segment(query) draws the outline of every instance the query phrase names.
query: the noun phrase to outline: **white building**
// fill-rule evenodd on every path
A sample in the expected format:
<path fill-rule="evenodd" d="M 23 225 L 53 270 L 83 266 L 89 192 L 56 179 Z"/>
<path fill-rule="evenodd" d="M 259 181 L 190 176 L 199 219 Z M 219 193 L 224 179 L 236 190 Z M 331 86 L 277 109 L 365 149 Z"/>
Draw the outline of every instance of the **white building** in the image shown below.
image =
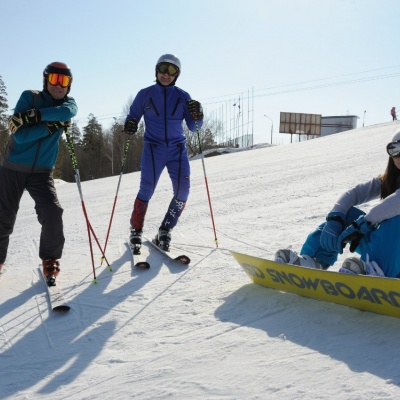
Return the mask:
<path fill-rule="evenodd" d="M 344 116 L 321 116 L 321 136 L 325 136 L 357 128 L 357 120 L 360 117 L 353 115 L 348 115 Z"/>

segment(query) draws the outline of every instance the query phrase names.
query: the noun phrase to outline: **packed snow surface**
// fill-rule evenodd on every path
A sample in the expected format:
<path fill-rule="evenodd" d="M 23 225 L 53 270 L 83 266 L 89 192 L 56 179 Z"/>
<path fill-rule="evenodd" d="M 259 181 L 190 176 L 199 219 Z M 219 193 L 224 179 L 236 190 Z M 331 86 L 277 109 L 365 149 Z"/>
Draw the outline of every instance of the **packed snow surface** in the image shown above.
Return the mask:
<path fill-rule="evenodd" d="M 252 283 L 228 250 L 271 259 L 277 249 L 289 246 L 299 250 L 308 233 L 322 221 L 342 192 L 383 172 L 387 162 L 386 145 L 400 123 L 395 122 L 358 129 L 313 140 L 271 147 L 263 146 L 204 159 L 218 242 L 216 247 L 201 158 L 191 161 L 191 195 L 180 222 L 173 232 L 173 244 L 193 259 L 189 267 L 174 264 L 149 245 L 144 244 L 144 252 L 149 252 L 150 270 L 134 270 L 127 245 L 130 215 L 139 184 L 140 173 L 123 174 L 105 256 L 113 268 L 109 270 L 92 235 L 96 283 L 94 279 L 87 228 L 76 183 L 57 182 L 58 195 L 64 209 L 65 247 L 58 281 L 71 307 L 69 314 L 50 312 L 44 285 L 38 274 L 38 252 L 40 229 L 31 197 L 24 193 L 9 250 L 9 255 L 0 278 L 0 356 L 1 364 L 0 399 L 216 399 L 304 399 L 335 400 L 400 399 L 400 349 L 398 345 L 400 320 L 264 288 Z M 83 196 L 89 219 L 100 245 L 104 245 L 120 176 L 82 182 Z M 145 233 L 149 238 L 154 235 L 167 209 L 173 193 L 166 171 L 160 181 L 148 210 Z M 345 252 L 333 268 L 337 270 L 349 252 Z"/>

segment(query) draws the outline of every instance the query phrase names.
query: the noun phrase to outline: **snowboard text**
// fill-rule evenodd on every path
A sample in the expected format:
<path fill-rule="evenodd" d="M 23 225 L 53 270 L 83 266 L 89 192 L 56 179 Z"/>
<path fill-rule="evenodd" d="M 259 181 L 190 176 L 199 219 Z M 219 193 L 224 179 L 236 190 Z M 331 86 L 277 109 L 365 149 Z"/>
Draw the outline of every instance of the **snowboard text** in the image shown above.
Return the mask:
<path fill-rule="evenodd" d="M 360 286 L 356 291 L 348 285 L 342 282 L 334 282 L 324 279 L 306 277 L 293 273 L 287 273 L 270 268 L 267 268 L 265 271 L 268 276 L 273 282 L 295 286 L 300 289 L 309 290 L 317 290 L 318 287 L 322 288 L 327 295 L 336 296 L 342 296 L 348 299 L 356 299 L 365 300 L 375 304 L 388 304 L 395 307 L 400 307 L 400 292 L 393 291 L 385 292 L 384 290 L 377 288 L 368 288 L 364 286 Z M 242 266 L 248 274 L 261 279 L 266 279 L 264 272 L 259 268 L 251 264 L 242 263 Z"/>

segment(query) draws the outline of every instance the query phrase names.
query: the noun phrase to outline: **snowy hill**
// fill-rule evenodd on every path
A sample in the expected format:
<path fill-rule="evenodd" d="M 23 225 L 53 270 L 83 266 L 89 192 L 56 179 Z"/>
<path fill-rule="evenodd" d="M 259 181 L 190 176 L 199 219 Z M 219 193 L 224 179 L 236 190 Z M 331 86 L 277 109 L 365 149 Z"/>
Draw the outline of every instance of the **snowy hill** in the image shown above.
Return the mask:
<path fill-rule="evenodd" d="M 400 399 L 400 351 L 397 347 L 400 320 L 262 288 L 252 283 L 229 253 L 229 249 L 271 259 L 277 249 L 289 245 L 298 250 L 308 233 L 323 220 L 338 196 L 346 189 L 383 172 L 387 162 L 385 146 L 400 123 L 396 122 L 367 127 L 305 142 L 256 149 L 207 158 L 205 162 L 219 245 L 215 247 L 201 160 L 191 160 L 192 188 L 188 204 L 173 234 L 173 242 L 193 259 L 189 268 L 171 264 L 155 250 L 150 255 L 151 270 L 134 271 L 126 244 L 131 210 L 139 185 L 139 173 L 123 175 L 106 255 L 113 267 L 112 273 L 102 264 L 97 245 L 93 242 L 99 284 L 94 284 L 86 227 L 76 183 L 57 182 L 57 190 L 63 207 L 66 242 L 59 281 L 72 308 L 68 314 L 60 315 L 49 312 L 45 289 L 37 274 L 39 227 L 29 194 L 23 197 L 3 274 L 0 278 L 0 355 L 2 370 L 0 384 L 1 399 L 231 399 L 352 399 Z M 90 221 L 100 242 L 104 244 L 119 177 L 82 182 L 83 195 Z M 145 234 L 153 237 L 172 196 L 170 180 L 165 172 L 149 206 Z"/>

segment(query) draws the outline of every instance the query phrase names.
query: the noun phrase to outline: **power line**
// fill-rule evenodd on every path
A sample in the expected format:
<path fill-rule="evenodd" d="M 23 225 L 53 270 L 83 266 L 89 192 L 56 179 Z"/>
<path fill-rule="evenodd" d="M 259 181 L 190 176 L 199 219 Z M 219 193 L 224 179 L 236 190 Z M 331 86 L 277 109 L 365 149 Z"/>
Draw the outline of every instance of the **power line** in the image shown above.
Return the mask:
<path fill-rule="evenodd" d="M 398 73 L 369 77 L 351 80 L 328 83 L 319 85 L 307 86 L 300 88 L 296 88 L 290 89 L 274 92 L 255 95 L 254 97 L 263 97 L 302 91 L 311 90 L 328 87 L 338 86 L 351 84 L 370 81 L 397 77 L 400 76 L 400 72 Z M 292 83 L 288 85 L 284 85 L 263 89 L 256 90 L 257 92 L 265 90 L 277 89 L 286 87 L 288 86 L 292 86 Z M 218 100 L 220 101 L 208 102 L 204 102 L 203 105 L 217 104 L 222 102 L 225 100 Z M 309 82 L 316 82 L 324 79 L 318 79 L 320 80 L 308 81 Z M 294 84 L 293 85 L 298 85 L 302 83 Z M 246 97 L 242 98 L 246 100 Z M 229 96 L 234 96 L 233 94 Z M 224 95 L 220 97 L 225 97 Z M 238 93 L 235 94 L 238 95 Z"/>
<path fill-rule="evenodd" d="M 318 85 L 306 86 L 298 88 L 293 88 L 285 90 L 275 91 L 268 93 L 255 94 L 253 97 L 264 97 L 311 90 L 346 85 L 365 82 L 398 77 L 400 76 L 400 72 L 391 74 L 372 76 L 363 78 L 327 83 Z M 329 77 L 292 83 L 254 90 L 254 92 L 260 92 L 283 88 L 311 83 L 314 83 L 337 78 L 342 77 L 358 75 L 373 72 L 400 67 L 400 65 L 394 65 L 396 66 L 385 67 L 364 71 L 339 75 L 335 77 Z M 231 98 L 239 95 L 243 95 L 243 92 L 239 93 L 235 93 L 201 99 L 203 106 L 222 103 L 228 100 L 221 100 L 224 98 Z M 121 119 L 121 112 L 119 112 L 117 117 L 117 113 L 112 113 L 95 116 L 97 121 L 104 120 L 109 120 L 114 118 Z M 73 120 L 77 123 L 83 123 L 85 119 Z M 221 99 L 211 102 L 204 102 L 208 99 Z M 242 100 L 246 100 L 249 97 L 243 97 Z"/>
<path fill-rule="evenodd" d="M 297 82 L 281 85 L 255 90 L 255 92 L 265 91 L 268 90 L 297 85 L 301 85 L 303 84 L 317 82 L 325 80 L 335 79 L 337 78 L 368 73 L 382 70 L 396 68 L 400 68 L 400 65 L 394 65 L 396 66 L 384 67 L 370 70 L 358 72 L 344 74 L 336 76 L 321 78 L 310 80 L 305 81 Z M 228 97 L 237 96 L 242 94 L 238 92 L 236 93 L 217 96 L 201 99 L 203 100 L 212 99 L 216 99 L 224 97 Z"/>

